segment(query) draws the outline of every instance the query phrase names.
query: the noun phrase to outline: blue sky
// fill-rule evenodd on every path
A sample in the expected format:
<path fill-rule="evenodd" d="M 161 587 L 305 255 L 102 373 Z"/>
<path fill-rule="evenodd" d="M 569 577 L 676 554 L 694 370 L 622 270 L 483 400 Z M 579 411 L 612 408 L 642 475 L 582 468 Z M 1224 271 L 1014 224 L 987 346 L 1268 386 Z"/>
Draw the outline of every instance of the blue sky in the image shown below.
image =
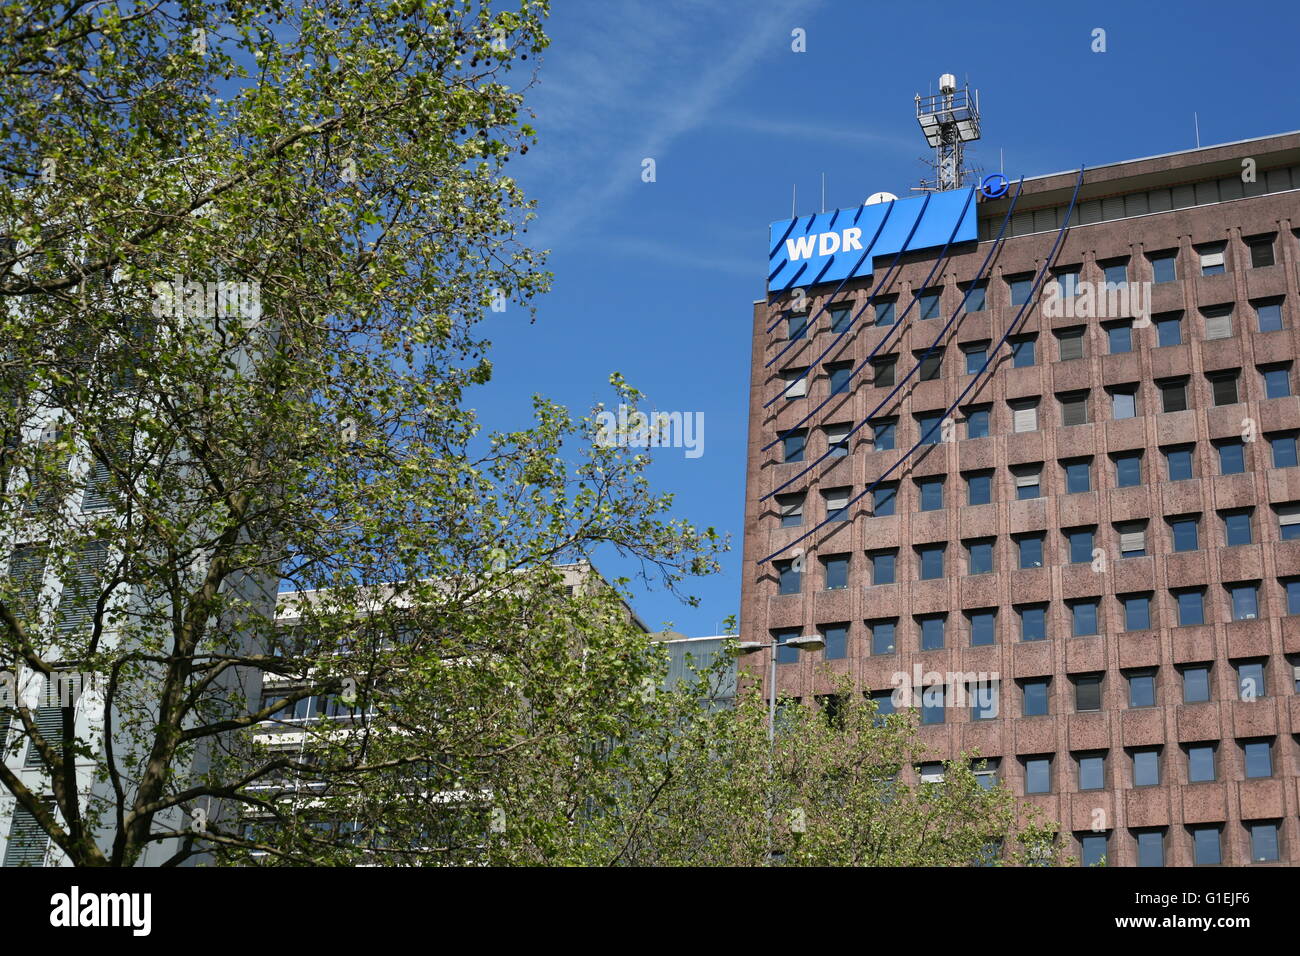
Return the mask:
<path fill-rule="evenodd" d="M 656 449 L 650 475 L 656 488 L 677 493 L 677 514 L 733 535 L 723 574 L 691 583 L 702 605 L 692 610 L 661 590 L 640 589 L 634 606 L 652 628 L 666 623 L 691 636 L 717 633 L 721 620 L 739 609 L 751 303 L 765 294 L 767 224 L 790 215 L 792 185 L 798 186 L 798 212 L 817 212 L 825 172 L 827 209 L 854 205 L 881 189 L 904 197 L 926 172 L 919 159 L 928 152 L 914 120 L 914 93 L 928 94 L 940 73 L 951 72 L 980 90 L 984 134 L 970 161 L 996 172 L 1001 149 L 1009 178 L 1193 148 L 1195 111 L 1203 146 L 1300 128 L 1294 48 L 1300 8 L 1289 2 L 1088 3 L 890 4 L 804 0 L 554 0 L 548 48 L 529 99 L 542 141 L 511 169 L 541 207 L 530 241 L 550 251 L 555 290 L 540 301 L 536 325 L 517 307 L 487 317 L 495 380 L 470 398 L 489 429 L 527 426 L 534 392 L 564 403 L 578 414 L 612 397 L 608 375 L 619 370 L 661 411 L 704 412 L 704 455 L 688 460 L 681 449 Z M 806 31 L 806 53 L 792 52 L 792 29 Z M 1092 53 L 1094 28 L 1106 30 L 1106 53 Z M 642 182 L 642 159 L 655 159 L 656 182 Z M 612 573 L 629 570 L 607 557 L 601 567 Z"/>

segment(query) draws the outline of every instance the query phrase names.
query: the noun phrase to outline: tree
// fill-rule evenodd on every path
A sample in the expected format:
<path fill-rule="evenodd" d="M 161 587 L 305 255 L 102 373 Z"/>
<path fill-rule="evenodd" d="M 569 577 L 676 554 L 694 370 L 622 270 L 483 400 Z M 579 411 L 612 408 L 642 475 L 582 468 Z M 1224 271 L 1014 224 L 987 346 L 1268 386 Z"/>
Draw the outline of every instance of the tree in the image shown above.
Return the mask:
<path fill-rule="evenodd" d="M 973 769 L 981 762 L 970 752 L 943 763 L 942 780 L 910 782 L 906 771 L 928 760 L 913 711 L 884 716 L 847 681 L 813 706 L 783 701 L 774 744 L 769 746 L 766 704 L 754 690 L 741 694 L 734 708 L 707 709 L 697 703 L 719 679 L 715 668 L 701 670 L 697 684 L 680 687 L 662 706 L 677 719 L 660 719 L 655 730 L 624 741 L 631 752 L 623 760 L 640 772 L 623 776 L 624 786 L 607 786 L 608 799 L 590 821 L 590 837 L 570 850 L 578 861 L 635 865 L 762 865 L 770 859 L 785 865 L 843 866 L 1048 865 L 1061 860 L 1054 839 L 1056 827 L 999 785 L 985 789 Z"/>
<path fill-rule="evenodd" d="M 513 11 L 440 0 L 247 4 L 118 2 L 11 5 L 0 11 L 0 300 L 0 536 L 0 666 L 18 687 L 75 674 L 86 690 L 51 707 L 18 692 L 0 774 L 2 788 L 74 865 L 179 864 L 209 850 L 288 863 L 339 860 L 357 844 L 343 823 L 364 811 L 402 827 L 396 795 L 442 800 L 439 776 L 506 764 L 516 750 L 551 760 L 579 722 L 588 735 L 626 714 L 648 668 L 627 627 L 599 629 L 597 615 L 615 616 L 618 589 L 569 599 L 553 567 L 614 546 L 670 587 L 713 568 L 718 536 L 667 516 L 672 498 L 649 491 L 645 457 L 595 444 L 573 465 L 573 444 L 590 444 L 593 424 L 539 398 L 532 429 L 483 437 L 464 396 L 492 376 L 479 320 L 507 300 L 522 313 L 550 279 L 522 238 L 533 209 L 505 167 L 534 140 L 522 103 L 533 59 L 545 46 L 545 2 L 522 0 Z M 284 707 L 326 699 L 351 710 L 350 728 L 294 755 L 260 748 L 251 731 Z M 311 813 L 282 799 L 284 781 L 328 780 Z M 274 615 L 277 585 L 313 594 L 286 630 Z M 340 818 L 326 812 L 360 792 L 374 800 Z M 437 718 L 439 735 L 414 746 L 409 729 Z M 266 680 L 293 684 L 284 695 L 263 702 L 257 692 Z M 600 653 L 571 654 L 586 632 Z"/>

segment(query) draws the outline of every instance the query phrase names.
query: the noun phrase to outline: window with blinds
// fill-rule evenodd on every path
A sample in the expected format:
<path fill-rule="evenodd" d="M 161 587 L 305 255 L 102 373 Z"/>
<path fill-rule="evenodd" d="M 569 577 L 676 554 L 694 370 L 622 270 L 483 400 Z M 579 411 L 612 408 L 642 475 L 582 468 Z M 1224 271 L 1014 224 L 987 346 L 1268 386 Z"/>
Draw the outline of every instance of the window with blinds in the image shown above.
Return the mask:
<path fill-rule="evenodd" d="M 828 520 L 836 521 L 847 519 L 847 511 L 850 494 L 850 488 L 837 488 L 824 491 L 823 496 Z"/>
<path fill-rule="evenodd" d="M 1280 536 L 1282 540 L 1295 540 L 1300 539 L 1300 502 L 1276 505 L 1280 529 Z"/>
<path fill-rule="evenodd" d="M 1187 379 L 1182 379 L 1157 381 L 1157 385 L 1161 394 L 1162 408 L 1163 412 L 1175 412 L 1187 410 L 1189 406 L 1188 399 Z"/>
<path fill-rule="evenodd" d="M 70 632 L 89 625 L 93 620 L 100 592 L 99 582 L 107 557 L 107 542 L 97 541 L 88 543 L 82 547 L 68 570 L 58 604 L 56 618 L 60 631 Z"/>
<path fill-rule="evenodd" d="M 1225 257 L 1226 243 L 1216 243 L 1197 247 L 1201 268 L 1202 275 L 1207 276 L 1221 274 L 1225 271 Z"/>
<path fill-rule="evenodd" d="M 46 548 L 44 544 L 25 544 L 17 546 L 12 553 L 8 577 L 13 598 L 20 613 L 30 616 L 36 609 L 43 581 L 46 559 Z"/>
<path fill-rule="evenodd" d="M 110 475 L 109 464 L 92 455 L 90 471 L 82 499 L 81 508 L 83 512 L 104 509 L 112 506 L 117 497 Z M 125 425 L 117 425 L 104 430 L 100 437 L 100 443 L 107 453 L 109 459 L 116 467 L 121 468 L 127 464 L 129 458 L 128 451 L 130 444 L 129 433 Z"/>
<path fill-rule="evenodd" d="M 1062 413 L 1062 426 L 1068 426 L 1082 425 L 1088 423 L 1087 390 L 1082 392 L 1064 393 L 1058 396 Z"/>
<path fill-rule="evenodd" d="M 784 370 L 781 374 L 782 379 L 787 383 L 784 392 L 784 396 L 789 399 L 797 398 L 806 396 L 808 384 L 806 373 L 806 368 Z"/>
<path fill-rule="evenodd" d="M 1041 496 L 1041 466 L 1030 468 L 1019 468 L 1013 471 L 1018 500 L 1036 498 Z"/>
<path fill-rule="evenodd" d="M 1228 372 L 1213 373 L 1209 377 L 1214 406 L 1220 406 L 1234 404 L 1239 401 L 1238 392 L 1239 369 Z"/>
<path fill-rule="evenodd" d="M 924 381 L 930 381 L 938 379 L 941 373 L 943 354 L 942 349 L 937 349 L 927 354 L 919 354 L 919 380 Z"/>
<path fill-rule="evenodd" d="M 1062 330 L 1057 333 L 1059 345 L 1059 356 L 1061 361 L 1080 359 L 1084 357 L 1084 331 L 1083 327 Z"/>
<path fill-rule="evenodd" d="M 15 805 L 3 862 L 4 867 L 44 867 L 49 838 L 34 816 L 27 808 Z M 47 809 L 53 809 L 53 801 L 45 801 Z"/>
<path fill-rule="evenodd" d="M 849 451 L 848 442 L 848 436 L 852 426 L 846 423 L 826 426 L 825 431 L 828 448 L 831 452 L 833 457 L 842 457 L 847 455 Z"/>
<path fill-rule="evenodd" d="M 891 357 L 872 360 L 873 378 L 873 384 L 877 387 L 889 387 L 895 384 L 896 357 Z"/>
<path fill-rule="evenodd" d="M 47 744 L 56 748 L 61 747 L 63 740 L 63 715 L 61 707 L 37 707 L 33 713 L 33 719 L 38 733 Z M 38 749 L 29 741 L 23 767 L 30 769 L 44 766 Z"/>
<path fill-rule="evenodd" d="M 1038 405 L 1037 401 L 1018 401 L 1010 403 L 1012 411 L 1013 431 L 1018 433 L 1038 431 L 1038 425 L 1037 417 Z"/>
<path fill-rule="evenodd" d="M 776 496 L 777 505 L 783 527 L 797 526 L 802 524 L 803 509 L 805 497 L 803 493 Z"/>
<path fill-rule="evenodd" d="M 1202 314 L 1205 325 L 1205 339 L 1211 340 L 1228 338 L 1232 336 L 1232 311 L 1230 307 L 1203 310 Z"/>
<path fill-rule="evenodd" d="M 43 435 L 33 451 L 34 462 L 28 473 L 29 480 L 35 489 L 35 495 L 24 504 L 24 512 L 28 514 L 56 507 L 68 490 L 68 467 L 71 456 L 71 446 L 61 440 L 63 433 L 59 428 L 49 428 Z"/>
<path fill-rule="evenodd" d="M 1144 522 L 1125 522 L 1115 525 L 1119 538 L 1120 553 L 1124 557 L 1131 557 L 1144 556 L 1146 552 L 1146 526 Z"/>

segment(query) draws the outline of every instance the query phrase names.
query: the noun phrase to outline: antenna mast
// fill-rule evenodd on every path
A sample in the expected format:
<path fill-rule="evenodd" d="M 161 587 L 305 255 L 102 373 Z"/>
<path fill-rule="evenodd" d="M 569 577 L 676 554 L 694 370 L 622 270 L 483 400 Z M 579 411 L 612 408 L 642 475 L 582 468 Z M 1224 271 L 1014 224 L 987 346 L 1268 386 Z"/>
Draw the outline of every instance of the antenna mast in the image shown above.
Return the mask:
<path fill-rule="evenodd" d="M 944 74 L 939 79 L 940 93 L 922 98 L 919 93 L 915 96 L 917 120 L 929 144 L 934 150 L 934 158 L 929 163 L 934 171 L 934 180 L 922 180 L 919 190 L 938 191 L 957 189 L 978 172 L 965 165 L 964 144 L 980 139 L 980 121 L 978 91 L 972 96 L 968 84 L 959 90 L 956 86 L 956 77 L 952 74 Z"/>

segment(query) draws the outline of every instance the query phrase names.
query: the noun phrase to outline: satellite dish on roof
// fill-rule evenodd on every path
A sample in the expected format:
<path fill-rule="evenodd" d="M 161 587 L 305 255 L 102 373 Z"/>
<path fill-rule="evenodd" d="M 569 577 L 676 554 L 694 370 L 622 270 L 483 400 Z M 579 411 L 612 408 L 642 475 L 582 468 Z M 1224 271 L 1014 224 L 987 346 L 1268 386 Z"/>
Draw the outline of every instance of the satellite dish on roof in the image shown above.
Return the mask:
<path fill-rule="evenodd" d="M 899 198 L 893 194 L 886 191 L 881 191 L 873 194 L 866 199 L 864 204 L 868 205 L 895 201 Z"/>

